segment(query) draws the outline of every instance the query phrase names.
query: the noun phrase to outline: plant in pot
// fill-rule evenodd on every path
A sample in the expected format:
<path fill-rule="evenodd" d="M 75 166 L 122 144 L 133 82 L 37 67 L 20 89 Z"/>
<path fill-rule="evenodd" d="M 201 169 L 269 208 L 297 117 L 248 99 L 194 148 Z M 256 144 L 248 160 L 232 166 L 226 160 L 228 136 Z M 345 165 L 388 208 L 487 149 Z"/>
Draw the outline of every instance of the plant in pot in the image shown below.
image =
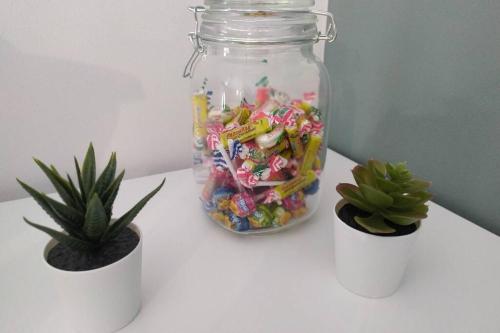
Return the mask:
<path fill-rule="evenodd" d="M 388 296 L 395 292 L 399 286 L 407 266 L 422 220 L 427 217 L 428 207 L 425 203 L 432 197 L 428 190 L 430 183 L 413 177 L 405 163 L 390 164 L 370 159 L 366 165 L 358 165 L 352 171 L 356 184 L 340 183 L 336 189 L 343 199 L 338 202 L 335 208 L 334 235 L 334 251 L 336 275 L 340 283 L 349 290 L 362 296 L 375 298 Z"/>
<path fill-rule="evenodd" d="M 29 224 L 53 237 L 46 246 L 43 255 L 44 261 L 53 278 L 63 306 L 72 325 L 77 331 L 92 332 L 109 332 L 114 331 L 128 324 L 137 314 L 141 306 L 140 291 L 142 252 L 142 240 L 139 228 L 131 222 L 151 198 L 162 188 L 164 181 L 123 215 L 116 219 L 112 218 L 112 209 L 124 175 L 124 170 L 116 176 L 117 163 L 116 154 L 112 153 L 110 160 L 100 175 L 96 178 L 96 166 L 93 146 L 90 144 L 81 169 L 78 160 L 74 157 L 78 187 L 69 175 L 65 179 L 54 166 L 48 166 L 39 160 L 33 159 L 49 179 L 63 202 L 58 201 L 35 189 L 18 179 L 19 183 L 63 230 L 59 231 L 32 222 L 23 218 Z"/>

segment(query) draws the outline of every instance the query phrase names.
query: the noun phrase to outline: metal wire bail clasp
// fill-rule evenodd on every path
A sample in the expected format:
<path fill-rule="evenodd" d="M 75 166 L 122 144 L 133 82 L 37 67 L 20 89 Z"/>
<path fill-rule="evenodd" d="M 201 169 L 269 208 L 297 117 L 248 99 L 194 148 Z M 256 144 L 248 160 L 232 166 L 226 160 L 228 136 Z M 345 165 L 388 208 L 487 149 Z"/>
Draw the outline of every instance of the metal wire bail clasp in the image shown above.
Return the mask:
<path fill-rule="evenodd" d="M 311 10 L 310 12 L 316 15 L 321 16 L 325 16 L 327 19 L 327 28 L 326 33 L 322 34 L 324 33 L 319 32 L 318 34 L 317 41 L 324 40 L 330 42 L 328 43 L 334 42 L 337 36 L 337 30 L 333 14 L 329 12 L 322 11 L 316 10 Z"/>
<path fill-rule="evenodd" d="M 192 77 L 194 72 L 194 68 L 199 57 L 199 56 L 205 52 L 206 48 L 203 44 L 200 37 L 200 26 L 198 14 L 206 11 L 206 8 L 203 6 L 192 6 L 187 9 L 194 14 L 195 24 L 195 31 L 187 34 L 193 46 L 194 50 L 186 65 L 184 69 L 183 78 Z"/>

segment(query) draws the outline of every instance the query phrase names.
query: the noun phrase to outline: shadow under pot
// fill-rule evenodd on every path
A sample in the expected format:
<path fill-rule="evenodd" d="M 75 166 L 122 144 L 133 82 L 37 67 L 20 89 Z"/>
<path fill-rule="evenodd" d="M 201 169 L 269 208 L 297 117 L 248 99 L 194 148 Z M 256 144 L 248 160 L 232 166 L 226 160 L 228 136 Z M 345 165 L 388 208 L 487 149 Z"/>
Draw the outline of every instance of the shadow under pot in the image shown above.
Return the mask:
<path fill-rule="evenodd" d="M 43 255 L 43 260 L 52 278 L 59 297 L 61 307 L 65 313 L 71 326 L 78 332 L 113 332 L 125 326 L 133 320 L 140 310 L 141 302 L 142 235 L 139 228 L 135 224 L 130 224 L 123 234 L 132 240 L 116 239 L 118 249 L 114 249 L 105 254 L 97 253 L 94 258 L 82 255 L 78 261 L 73 257 L 66 260 L 68 266 L 63 269 L 54 267 L 54 260 L 60 265 L 65 265 L 64 261 L 54 257 L 59 243 L 53 239 L 46 245 Z M 105 261 L 113 261 L 102 267 L 83 270 L 87 267 L 95 267 L 102 266 Z M 59 256 L 72 256 L 67 253 Z M 122 253 L 116 255 L 117 251 Z M 104 256 L 112 259 L 102 258 Z"/>
<path fill-rule="evenodd" d="M 358 295 L 371 298 L 380 298 L 392 295 L 400 285 L 413 250 L 416 239 L 420 229 L 420 222 L 397 230 L 394 234 L 384 235 L 370 233 L 354 222 L 354 216 L 364 213 L 343 199 L 335 205 L 334 216 L 334 248 L 335 268 L 337 280 L 347 289 Z"/>

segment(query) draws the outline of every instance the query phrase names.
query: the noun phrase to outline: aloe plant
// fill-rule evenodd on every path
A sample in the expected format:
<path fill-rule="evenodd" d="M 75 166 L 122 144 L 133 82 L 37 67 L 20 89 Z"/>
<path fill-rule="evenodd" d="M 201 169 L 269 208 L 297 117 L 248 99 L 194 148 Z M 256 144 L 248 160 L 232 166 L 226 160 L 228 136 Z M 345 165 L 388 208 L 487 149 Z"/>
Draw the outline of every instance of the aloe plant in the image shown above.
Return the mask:
<path fill-rule="evenodd" d="M 112 219 L 112 209 L 125 173 L 124 169 L 116 176 L 117 163 L 116 153 L 112 153 L 107 165 L 100 175 L 96 178 L 96 168 L 94 148 L 91 143 L 86 153 L 81 169 L 76 156 L 74 159 L 78 188 L 69 173 L 65 179 L 53 165 L 48 166 L 38 159 L 34 158 L 35 163 L 41 168 L 52 184 L 63 202 L 55 200 L 18 179 L 18 183 L 26 190 L 45 211 L 63 230 L 62 232 L 34 223 L 24 217 L 26 223 L 48 234 L 62 244 L 79 251 L 92 251 L 98 249 L 119 235 L 132 221 L 151 198 L 160 190 L 166 180 L 164 179 L 161 184 L 148 194 L 121 217 L 117 219 Z"/>
<path fill-rule="evenodd" d="M 372 214 L 367 217 L 354 216 L 355 221 L 367 230 L 373 233 L 392 233 L 396 230 L 384 221 L 387 220 L 395 224 L 405 226 L 413 224 L 427 217 L 428 207 L 425 203 L 433 196 L 427 191 L 431 183 L 413 177 L 405 163 L 394 164 L 381 162 L 376 160 L 369 160 L 366 166 L 358 165 L 352 171 L 357 186 L 346 183 L 339 184 L 336 189 L 341 196 L 349 203 L 366 212 Z"/>

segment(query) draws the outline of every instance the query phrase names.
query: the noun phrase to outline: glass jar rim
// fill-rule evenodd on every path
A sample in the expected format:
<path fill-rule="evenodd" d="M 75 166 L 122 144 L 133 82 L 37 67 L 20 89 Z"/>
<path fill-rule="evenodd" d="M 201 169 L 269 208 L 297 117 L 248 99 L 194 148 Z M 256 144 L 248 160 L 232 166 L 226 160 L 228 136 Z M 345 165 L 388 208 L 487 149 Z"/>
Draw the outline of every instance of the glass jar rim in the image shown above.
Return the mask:
<path fill-rule="evenodd" d="M 205 5 L 206 5 L 212 8 L 249 8 L 268 9 L 272 8 L 291 9 L 304 8 L 313 7 L 315 4 L 315 0 L 205 0 Z"/>

